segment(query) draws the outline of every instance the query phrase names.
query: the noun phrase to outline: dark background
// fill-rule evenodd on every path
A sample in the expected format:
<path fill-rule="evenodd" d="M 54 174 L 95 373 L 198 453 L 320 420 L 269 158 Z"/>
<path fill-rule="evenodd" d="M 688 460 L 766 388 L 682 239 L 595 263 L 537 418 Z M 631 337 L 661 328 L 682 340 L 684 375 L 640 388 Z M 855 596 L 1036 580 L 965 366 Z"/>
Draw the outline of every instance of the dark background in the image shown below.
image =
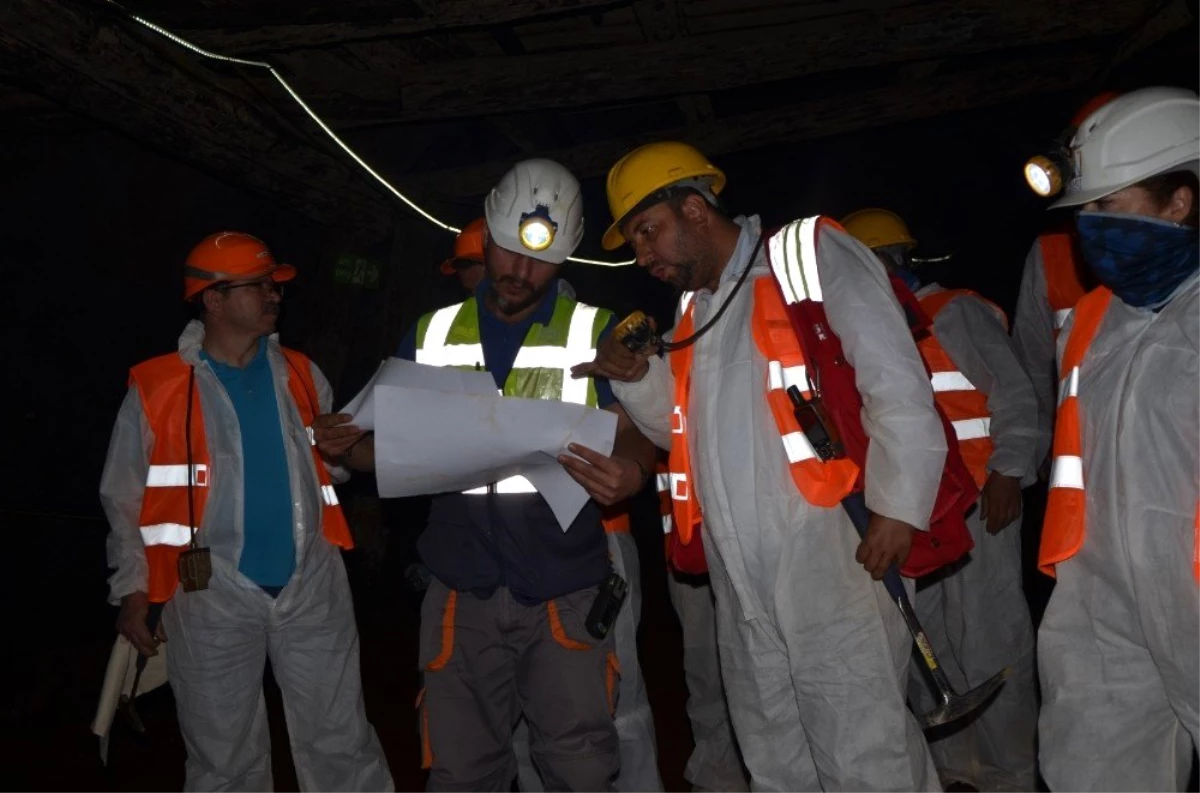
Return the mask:
<path fill-rule="evenodd" d="M 398 210 L 391 240 L 362 244 L 350 229 L 323 226 L 257 195 L 216 179 L 99 125 L 85 124 L 65 132 L 0 132 L 0 258 L 4 303 L 2 315 L 4 450 L 0 488 L 0 525 L 10 539 L 3 554 L 7 633 L 1 652 L 7 690 L 0 699 L 0 788 L 148 789 L 178 787 L 182 782 L 182 750 L 166 689 L 145 697 L 150 736 L 141 742 L 115 728 L 110 768 L 101 769 L 88 728 L 113 635 L 114 610 L 106 604 L 104 522 L 96 493 L 108 437 L 131 364 L 171 349 L 188 316 L 181 299 L 180 264 L 192 244 L 217 229 L 240 229 L 264 238 L 278 257 L 299 267 L 281 326 L 283 342 L 311 354 L 331 377 L 339 403 L 351 397 L 419 313 L 457 299 L 452 284 L 431 274 L 452 246 L 451 235 Z M 760 212 L 768 226 L 818 212 L 836 217 L 865 206 L 885 206 L 904 216 L 921 244 L 917 255 L 955 254 L 952 263 L 935 269 L 944 285 L 973 287 L 1011 311 L 1026 251 L 1049 217 L 1020 175 L 1025 158 L 1048 147 L 1077 107 L 1099 88 L 1129 89 L 1152 83 L 1197 86 L 1196 28 L 1194 22 L 1084 90 L 718 158 L 730 181 L 725 200 L 733 212 Z M 410 538 L 421 527 L 422 500 L 380 505 L 362 476 L 342 498 L 366 535 L 362 549 L 348 554 L 362 626 L 368 709 L 384 741 L 399 787 L 421 785 L 413 711 L 415 598 L 399 580 Z M 690 746 L 678 662 L 678 629 L 665 598 L 659 545 L 648 499 L 637 513 L 646 591 L 643 658 L 658 719 L 664 778 L 675 789 Z M 569 266 L 563 272 L 585 300 L 623 313 L 640 306 L 667 320 L 673 300 L 667 289 L 636 269 Z M 333 261 L 344 253 L 372 257 L 381 267 L 376 290 L 333 283 Z M 602 183 L 585 182 L 588 224 L 581 255 L 610 259 L 597 244 L 608 221 Z M 436 207 L 461 224 L 482 212 L 479 204 Z M 293 786 L 283 744 L 277 740 L 277 784 Z"/>

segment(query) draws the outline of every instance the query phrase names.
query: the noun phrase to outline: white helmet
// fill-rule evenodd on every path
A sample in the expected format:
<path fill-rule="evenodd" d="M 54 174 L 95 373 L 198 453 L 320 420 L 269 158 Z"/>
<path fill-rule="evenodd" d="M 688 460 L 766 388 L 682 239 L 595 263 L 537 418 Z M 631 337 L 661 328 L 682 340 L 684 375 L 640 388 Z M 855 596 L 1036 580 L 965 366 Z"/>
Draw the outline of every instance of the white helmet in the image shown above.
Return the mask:
<path fill-rule="evenodd" d="M 1076 206 L 1091 202 L 1155 175 L 1180 170 L 1200 171 L 1200 100 L 1195 92 L 1183 88 L 1153 87 L 1138 90 L 1115 98 L 1088 116 L 1079 127 L 1071 143 L 1071 152 L 1074 174 L 1063 196 L 1053 207 Z"/>
<path fill-rule="evenodd" d="M 532 159 L 517 163 L 504 175 L 485 201 L 486 222 L 490 238 L 501 247 L 513 252 L 526 253 L 539 260 L 560 264 L 575 251 L 583 236 L 582 200 L 579 182 L 567 168 L 549 159 Z"/>

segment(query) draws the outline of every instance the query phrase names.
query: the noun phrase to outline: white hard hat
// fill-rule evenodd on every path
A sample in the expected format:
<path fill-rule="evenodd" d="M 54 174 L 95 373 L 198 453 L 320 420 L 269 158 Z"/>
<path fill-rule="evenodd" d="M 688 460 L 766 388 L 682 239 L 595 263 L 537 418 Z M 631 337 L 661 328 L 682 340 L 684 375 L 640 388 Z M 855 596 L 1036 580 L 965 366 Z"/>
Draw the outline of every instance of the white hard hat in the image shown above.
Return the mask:
<path fill-rule="evenodd" d="M 1088 116 L 1079 127 L 1070 145 L 1074 173 L 1063 196 L 1053 207 L 1076 206 L 1086 204 L 1159 174 L 1180 170 L 1200 171 L 1200 100 L 1195 92 L 1183 88 L 1153 87 L 1139 90 L 1117 97 Z"/>
<path fill-rule="evenodd" d="M 525 253 L 534 258 L 556 264 L 561 263 L 575 251 L 583 236 L 582 199 L 579 182 L 567 168 L 549 159 L 532 159 L 517 163 L 504 175 L 484 202 L 488 233 L 495 243 L 512 252 Z"/>

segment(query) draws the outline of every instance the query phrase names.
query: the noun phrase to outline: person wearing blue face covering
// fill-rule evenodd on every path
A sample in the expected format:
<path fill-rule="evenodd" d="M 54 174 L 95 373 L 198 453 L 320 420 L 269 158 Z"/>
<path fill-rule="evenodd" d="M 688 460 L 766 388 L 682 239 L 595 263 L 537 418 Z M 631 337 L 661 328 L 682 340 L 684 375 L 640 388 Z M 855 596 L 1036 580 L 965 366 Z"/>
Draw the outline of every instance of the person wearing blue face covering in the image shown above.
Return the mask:
<path fill-rule="evenodd" d="M 1200 299 L 1197 227 L 1200 101 L 1192 90 L 1148 87 L 1119 97 L 1092 114 L 1081 125 L 1070 146 L 1075 172 L 1058 206 L 1080 207 L 1077 223 L 1082 254 L 1101 286 L 1081 298 L 1059 337 L 1060 385 L 1049 502 L 1038 564 L 1058 580 L 1038 633 L 1038 651 L 1043 700 L 1039 721 L 1041 770 L 1051 790 L 1184 790 L 1200 732 L 1200 536 L 1196 514 L 1200 497 Z"/>

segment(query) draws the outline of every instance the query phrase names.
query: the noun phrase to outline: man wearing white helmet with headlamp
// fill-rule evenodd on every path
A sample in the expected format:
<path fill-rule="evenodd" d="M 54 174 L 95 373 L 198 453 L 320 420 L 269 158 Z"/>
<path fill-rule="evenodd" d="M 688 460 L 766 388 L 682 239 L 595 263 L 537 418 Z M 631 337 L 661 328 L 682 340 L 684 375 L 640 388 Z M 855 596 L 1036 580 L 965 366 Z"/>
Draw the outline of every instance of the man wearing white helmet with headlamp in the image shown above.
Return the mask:
<path fill-rule="evenodd" d="M 1034 388 L 1038 401 L 1039 435 L 1035 460 L 1040 468 L 1047 461 L 1053 429 L 1057 372 L 1055 359 L 1056 341 L 1062 326 L 1074 305 L 1095 284 L 1080 257 L 1071 218 L 1062 218 L 1039 235 L 1027 253 L 1011 331 L 1014 346 Z M 1025 167 L 1026 180 L 1035 193 L 1046 198 L 1054 197 L 1063 187 L 1063 172 L 1067 167 L 1067 147 L 1081 123 L 1118 94 L 1108 90 L 1091 98 L 1079 108 L 1060 137 L 1055 152 L 1030 158 Z"/>
<path fill-rule="evenodd" d="M 572 380 L 569 366 L 593 353 L 599 340 L 617 323 L 611 312 L 582 304 L 559 288 L 559 269 L 583 236 L 582 197 L 577 179 L 559 163 L 537 158 L 516 164 L 486 199 L 485 278 L 465 302 L 424 315 L 403 340 L 398 355 L 424 364 L 490 371 L 506 396 L 574 402 L 610 410 L 618 414 L 616 445 L 610 458 L 576 446 L 560 462 L 593 498 L 564 533 L 546 502 L 523 477 L 513 477 L 472 492 L 437 495 L 417 548 L 434 577 L 423 603 L 419 661 L 425 684 L 420 703 L 424 765 L 430 769 L 429 789 L 510 790 L 518 769 L 512 746 L 514 729 L 522 715 L 528 723 L 530 751 L 546 790 L 609 790 L 619 770 L 640 773 L 631 789 L 659 787 L 648 704 L 637 713 L 614 712 L 629 680 L 640 684 L 634 627 L 629 629 L 634 597 L 620 609 L 621 619 L 599 638 L 585 618 L 608 589 L 611 567 L 629 583 L 637 577 L 636 552 L 628 542 L 628 516 L 608 511 L 644 487 L 656 453 L 616 403 L 607 381 Z M 317 434 L 323 452 L 360 470 L 374 469 L 374 444 L 354 428 L 344 425 Z M 638 737 L 631 755 L 619 743 L 615 715 L 623 731 Z"/>
<path fill-rule="evenodd" d="M 1041 770 L 1052 790 L 1183 790 L 1200 730 L 1200 612 L 1197 519 L 1200 422 L 1198 297 L 1197 174 L 1200 163 L 1200 102 L 1191 90 L 1149 87 L 1115 99 L 1084 120 L 1070 145 L 1075 174 L 1058 206 L 1081 207 L 1076 222 L 1083 256 L 1101 286 L 1079 300 L 1059 339 L 1060 384 L 1049 501 L 1038 564 L 1058 580 L 1039 632 L 1039 662 L 1044 698 L 1039 724 Z"/>

